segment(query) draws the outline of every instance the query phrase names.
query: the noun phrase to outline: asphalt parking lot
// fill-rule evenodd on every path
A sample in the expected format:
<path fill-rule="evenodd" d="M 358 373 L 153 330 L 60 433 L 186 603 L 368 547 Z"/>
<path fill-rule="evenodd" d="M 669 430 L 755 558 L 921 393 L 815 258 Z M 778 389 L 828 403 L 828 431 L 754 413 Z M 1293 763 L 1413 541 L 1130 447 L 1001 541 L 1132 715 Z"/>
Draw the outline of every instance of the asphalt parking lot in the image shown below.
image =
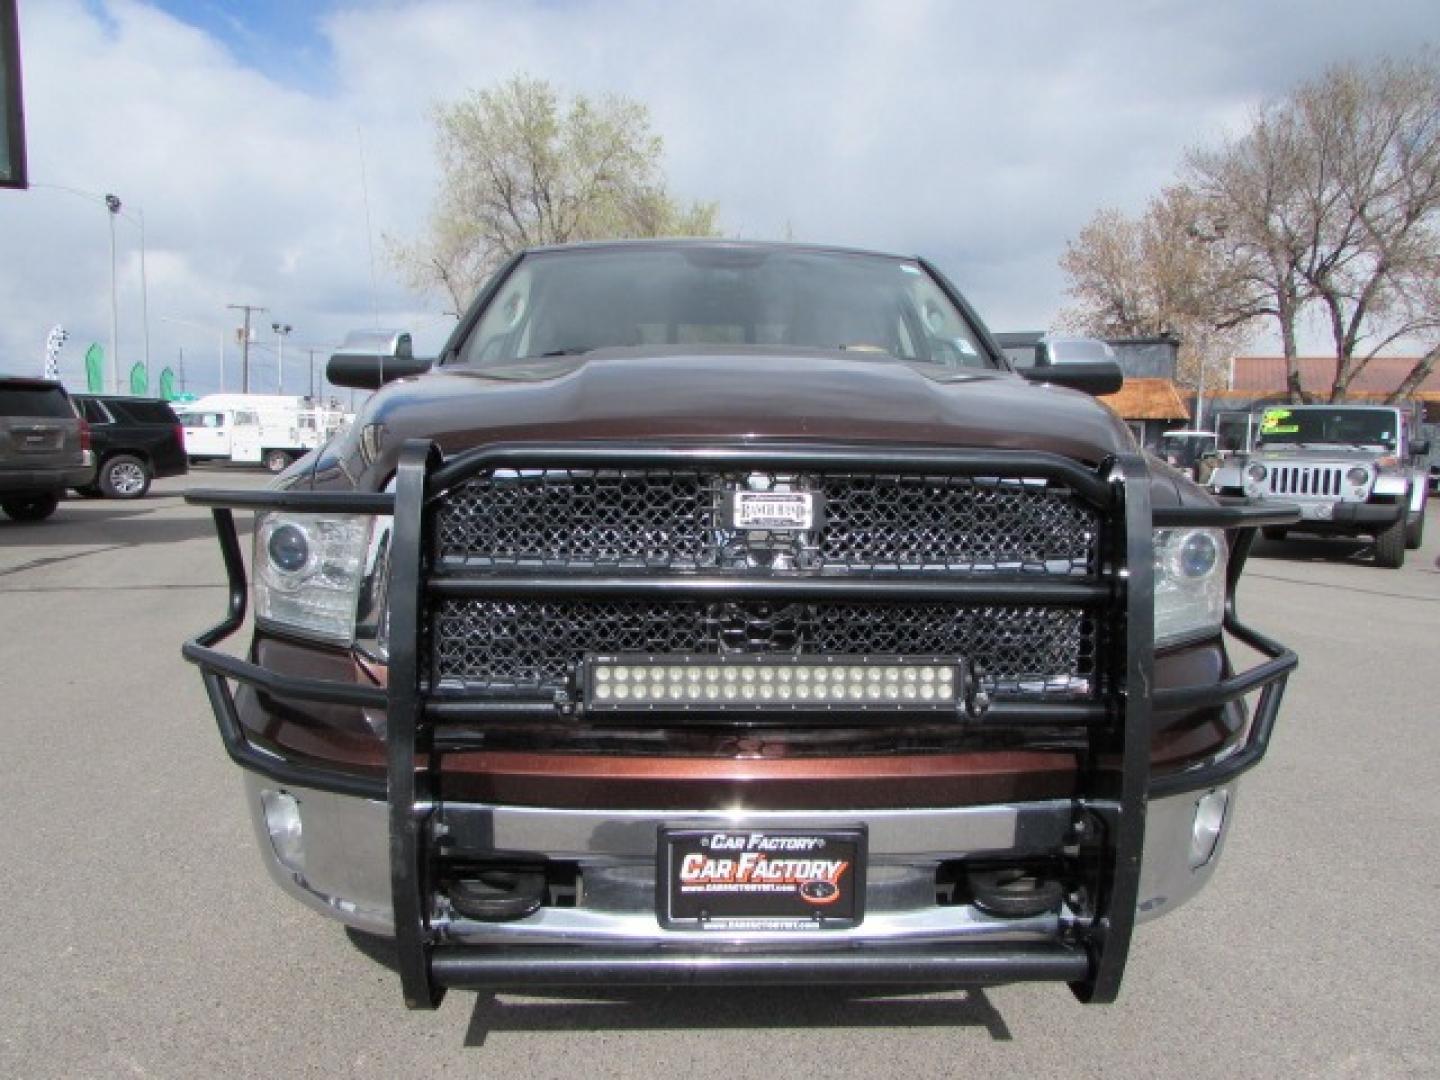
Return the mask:
<path fill-rule="evenodd" d="M 1261 546 L 1247 572 L 1240 603 L 1247 619 L 1301 653 L 1270 757 L 1243 783 L 1236 824 L 1213 885 L 1187 908 L 1138 932 L 1119 1004 L 1084 1008 L 1061 986 L 1022 986 L 922 995 L 776 990 L 533 997 L 452 994 L 437 1013 L 406 1013 L 382 952 L 295 904 L 271 884 L 256 854 L 236 771 L 224 756 L 196 673 L 178 657 L 180 640 L 220 617 L 222 570 L 206 512 L 186 507 L 177 495 L 187 484 L 262 486 L 263 474 L 203 472 L 167 482 L 140 503 L 70 500 L 44 525 L 0 524 L 0 1076 L 22 1077 L 267 1075 L 686 1076 L 859 1076 L 1415 1077 L 1440 1075 L 1440 936 L 1428 922 L 1440 894 L 1440 709 L 1436 705 L 1440 634 L 1440 503 L 1431 506 L 1425 545 L 1397 572 L 1372 567 L 1366 543 L 1308 540 Z"/>

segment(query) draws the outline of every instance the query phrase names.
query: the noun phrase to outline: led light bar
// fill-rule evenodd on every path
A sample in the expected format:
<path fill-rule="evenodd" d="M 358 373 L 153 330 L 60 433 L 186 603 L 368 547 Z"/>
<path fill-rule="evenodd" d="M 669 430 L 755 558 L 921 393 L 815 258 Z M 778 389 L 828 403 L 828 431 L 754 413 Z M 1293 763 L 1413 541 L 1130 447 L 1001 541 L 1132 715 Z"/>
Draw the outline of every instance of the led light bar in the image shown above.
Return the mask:
<path fill-rule="evenodd" d="M 587 711 L 882 711 L 909 710 L 953 713 L 964 704 L 966 693 L 963 664 L 956 658 L 789 656 L 751 655 L 721 656 L 686 655 L 682 656 L 592 656 L 585 659 L 579 678 Z"/>

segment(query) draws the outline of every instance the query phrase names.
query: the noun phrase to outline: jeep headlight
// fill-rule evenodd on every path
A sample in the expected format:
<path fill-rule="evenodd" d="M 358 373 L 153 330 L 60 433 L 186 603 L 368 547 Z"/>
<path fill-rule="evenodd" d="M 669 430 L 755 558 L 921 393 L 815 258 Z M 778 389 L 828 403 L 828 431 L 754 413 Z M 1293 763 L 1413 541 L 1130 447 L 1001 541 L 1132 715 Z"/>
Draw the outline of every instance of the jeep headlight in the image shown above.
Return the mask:
<path fill-rule="evenodd" d="M 255 534 L 254 559 L 254 600 L 257 622 L 324 641 L 348 646 L 354 639 L 357 603 L 373 518 L 366 515 L 323 515 L 278 512 L 261 515 Z"/>
<path fill-rule="evenodd" d="M 1224 614 L 1227 548 L 1223 530 L 1200 529 L 1159 529 L 1155 531 L 1154 612 L 1154 635 L 1157 646 L 1218 631 Z"/>

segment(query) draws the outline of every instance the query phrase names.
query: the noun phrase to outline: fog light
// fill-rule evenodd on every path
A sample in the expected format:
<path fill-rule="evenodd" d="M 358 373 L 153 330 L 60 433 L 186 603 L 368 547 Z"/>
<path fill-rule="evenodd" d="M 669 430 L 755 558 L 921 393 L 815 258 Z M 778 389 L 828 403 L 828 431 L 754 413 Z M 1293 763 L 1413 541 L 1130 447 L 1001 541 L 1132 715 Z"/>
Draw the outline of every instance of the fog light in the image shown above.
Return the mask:
<path fill-rule="evenodd" d="M 1202 796 L 1197 802 L 1193 822 L 1189 864 L 1191 869 L 1197 869 L 1209 863 L 1213 856 L 1222 831 L 1228 804 L 1228 790 L 1218 789 Z"/>
<path fill-rule="evenodd" d="M 304 872 L 304 858 L 303 829 L 298 800 L 288 793 L 266 790 L 260 793 L 267 831 L 274 851 L 280 862 L 293 872 Z"/>

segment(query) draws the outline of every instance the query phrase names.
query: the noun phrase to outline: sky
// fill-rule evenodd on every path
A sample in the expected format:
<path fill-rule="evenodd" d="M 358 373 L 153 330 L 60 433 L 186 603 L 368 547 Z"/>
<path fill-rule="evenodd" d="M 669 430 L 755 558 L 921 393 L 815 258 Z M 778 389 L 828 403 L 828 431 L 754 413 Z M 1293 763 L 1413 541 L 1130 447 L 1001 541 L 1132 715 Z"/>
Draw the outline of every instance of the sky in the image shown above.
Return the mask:
<path fill-rule="evenodd" d="M 184 366 L 189 391 L 218 391 L 223 339 L 226 389 L 239 389 L 238 304 L 258 305 L 251 390 L 306 392 L 311 351 L 318 367 L 347 330 L 376 324 L 414 330 L 418 349 L 437 349 L 451 328 L 440 297 L 407 289 L 387 257 L 389 241 L 411 241 L 423 231 L 437 183 L 431 107 L 523 72 L 550 80 L 564 93 L 628 95 L 648 105 L 675 195 L 717 202 L 727 235 L 869 247 L 930 257 L 968 296 L 993 330 L 1046 329 L 1067 300 L 1057 262 L 1066 242 L 1102 207 L 1135 212 L 1174 175 L 1186 149 L 1237 135 L 1255 108 L 1331 64 L 1405 54 L 1440 38 L 1440 7 L 1431 0 L 1371 0 L 1360 15 L 1351 0 L 1259 0 L 979 3 L 962 0 L 491 0 L 19 0 L 31 190 L 0 190 L 0 371 L 39 373 L 50 328 L 66 327 L 61 374 L 79 388 L 87 344 L 110 341 L 110 225 L 114 225 L 119 368 L 127 370 L 148 352 L 153 386 L 161 368 Z M 283 381 L 277 375 L 275 321 L 288 326 Z M 108 218 L 105 193 L 122 198 L 122 216 Z"/>

